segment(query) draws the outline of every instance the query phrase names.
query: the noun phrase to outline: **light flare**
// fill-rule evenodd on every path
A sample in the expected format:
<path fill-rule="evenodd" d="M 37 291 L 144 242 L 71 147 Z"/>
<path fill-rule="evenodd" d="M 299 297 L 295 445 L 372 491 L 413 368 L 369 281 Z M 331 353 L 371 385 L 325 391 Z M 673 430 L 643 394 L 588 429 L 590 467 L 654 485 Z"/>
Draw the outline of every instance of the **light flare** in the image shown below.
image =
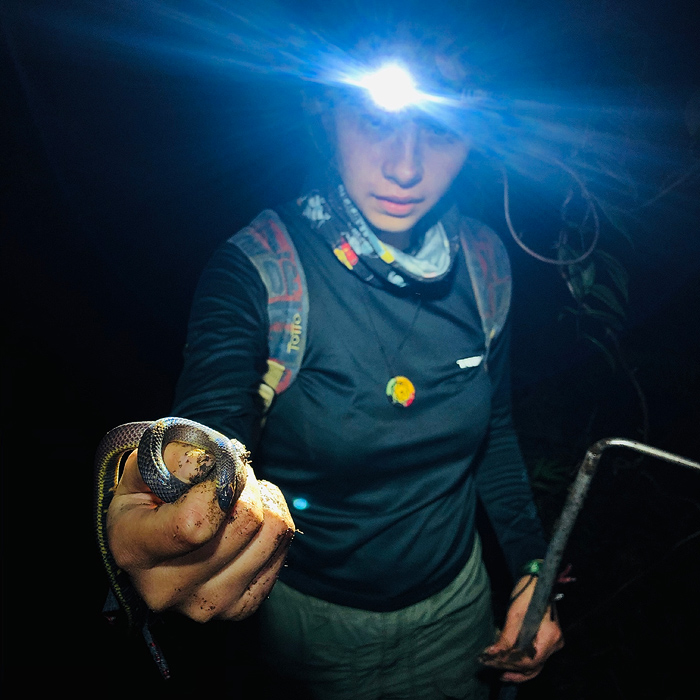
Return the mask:
<path fill-rule="evenodd" d="M 39 10 L 30 3 L 21 6 L 21 31 L 32 31 L 32 45 L 49 46 L 55 55 L 61 48 L 85 64 L 128 64 L 186 78 L 206 76 L 232 82 L 249 82 L 253 75 L 263 91 L 275 92 L 272 80 L 290 85 L 315 84 L 332 88 L 353 87 L 366 91 L 373 101 L 392 112 L 412 106 L 469 138 L 471 148 L 546 192 L 550 180 L 568 183 L 567 177 L 548 177 L 558 162 L 567 161 L 592 187 L 620 200 L 655 197 L 655 180 L 663 181 L 665 174 L 697 166 L 669 139 L 654 136 L 675 133 L 675 114 L 668 106 L 631 100 L 620 91 L 597 96 L 589 90 L 585 101 L 571 104 L 571 92 L 544 94 L 533 87 L 529 100 L 514 96 L 511 92 L 440 94 L 421 90 L 410 77 L 400 76 L 398 63 L 390 70 L 368 72 L 368 66 L 349 54 L 288 4 L 261 1 L 255 8 L 244 10 L 218 0 L 116 0 L 92 6 L 76 3 L 72 12 L 59 3 Z M 262 126 L 290 133 L 289 114 L 271 115 Z M 506 59 L 494 49 L 494 55 L 485 54 L 481 66 L 487 74 Z M 249 109 L 244 105 L 236 105 L 237 110 Z M 521 84 L 518 95 L 525 94 Z"/>
<path fill-rule="evenodd" d="M 354 84 L 365 89 L 369 94 L 374 103 L 382 109 L 391 112 L 397 112 L 412 106 L 418 106 L 429 97 L 418 90 L 410 73 L 401 66 L 395 63 L 390 63 L 361 77 Z"/>

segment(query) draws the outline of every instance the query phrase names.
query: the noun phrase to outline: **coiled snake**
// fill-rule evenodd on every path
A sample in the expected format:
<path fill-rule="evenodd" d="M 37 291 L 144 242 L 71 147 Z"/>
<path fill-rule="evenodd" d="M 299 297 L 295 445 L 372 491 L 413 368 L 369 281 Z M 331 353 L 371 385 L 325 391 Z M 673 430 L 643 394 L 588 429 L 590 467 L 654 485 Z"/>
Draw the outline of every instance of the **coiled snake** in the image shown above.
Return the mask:
<path fill-rule="evenodd" d="M 128 577 L 116 564 L 107 546 L 106 529 L 107 513 L 119 480 L 122 456 L 138 448 L 138 467 L 144 481 L 157 497 L 168 504 L 176 501 L 195 483 L 210 480 L 215 481 L 218 504 L 226 512 L 244 488 L 246 479 L 246 451 L 243 445 L 199 423 L 184 418 L 168 417 L 152 422 L 137 422 L 121 425 L 108 432 L 98 446 L 95 462 L 96 489 L 95 498 L 95 521 L 99 548 L 112 591 L 125 614 L 130 627 L 138 622 L 136 618 L 145 615 L 143 603 L 131 587 Z M 189 482 L 181 481 L 169 471 L 162 458 L 164 446 L 171 441 L 183 442 L 206 451 L 214 457 L 213 463 Z"/>

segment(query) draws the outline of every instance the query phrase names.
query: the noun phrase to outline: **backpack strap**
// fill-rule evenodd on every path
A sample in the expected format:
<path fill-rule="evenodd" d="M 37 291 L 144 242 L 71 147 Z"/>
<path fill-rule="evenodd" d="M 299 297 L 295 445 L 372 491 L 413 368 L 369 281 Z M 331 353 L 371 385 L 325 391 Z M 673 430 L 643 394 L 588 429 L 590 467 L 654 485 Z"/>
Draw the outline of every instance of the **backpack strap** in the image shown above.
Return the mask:
<path fill-rule="evenodd" d="M 258 271 L 268 293 L 269 334 L 268 338 L 269 354 L 266 371 L 259 388 L 259 393 L 263 400 L 265 414 L 269 409 L 275 396 L 287 389 L 296 377 L 301 365 L 305 348 L 308 313 L 308 294 L 305 276 L 295 247 L 286 227 L 276 212 L 265 209 L 251 224 L 234 235 L 230 240 L 246 254 Z"/>
<path fill-rule="evenodd" d="M 460 227 L 460 238 L 482 323 L 486 344 L 485 361 L 487 360 L 491 343 L 502 330 L 505 324 L 511 302 L 512 280 L 509 258 L 504 244 L 494 231 L 479 221 L 468 217 L 462 217 Z"/>

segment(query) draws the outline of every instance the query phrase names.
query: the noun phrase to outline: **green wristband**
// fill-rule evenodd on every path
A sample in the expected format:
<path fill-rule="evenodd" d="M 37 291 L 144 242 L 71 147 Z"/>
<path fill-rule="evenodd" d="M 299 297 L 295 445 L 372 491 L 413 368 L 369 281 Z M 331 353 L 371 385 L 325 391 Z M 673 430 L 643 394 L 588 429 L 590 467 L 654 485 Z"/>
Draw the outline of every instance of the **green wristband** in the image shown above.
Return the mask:
<path fill-rule="evenodd" d="M 540 571 L 543 567 L 544 561 L 543 559 L 533 559 L 524 564 L 521 570 L 521 575 L 524 576 L 528 575 L 531 576 L 538 576 Z"/>

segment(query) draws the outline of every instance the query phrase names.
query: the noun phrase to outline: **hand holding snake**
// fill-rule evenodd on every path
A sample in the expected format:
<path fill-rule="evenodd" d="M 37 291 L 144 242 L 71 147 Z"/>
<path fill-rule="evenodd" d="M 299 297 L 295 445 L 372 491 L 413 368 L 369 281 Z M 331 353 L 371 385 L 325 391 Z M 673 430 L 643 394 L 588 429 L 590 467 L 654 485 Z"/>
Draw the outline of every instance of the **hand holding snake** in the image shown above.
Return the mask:
<path fill-rule="evenodd" d="M 213 619 L 242 619 L 253 612 L 269 593 L 283 564 L 294 533 L 294 525 L 281 492 L 273 484 L 257 480 L 247 461 L 243 446 L 193 422 L 170 418 L 151 424 L 128 424 L 111 431 L 104 439 L 97 457 L 98 466 L 138 445 L 138 449 L 129 455 L 106 512 L 105 539 L 116 566 L 128 574 L 134 587 L 151 610 L 176 609 L 198 622 Z"/>

